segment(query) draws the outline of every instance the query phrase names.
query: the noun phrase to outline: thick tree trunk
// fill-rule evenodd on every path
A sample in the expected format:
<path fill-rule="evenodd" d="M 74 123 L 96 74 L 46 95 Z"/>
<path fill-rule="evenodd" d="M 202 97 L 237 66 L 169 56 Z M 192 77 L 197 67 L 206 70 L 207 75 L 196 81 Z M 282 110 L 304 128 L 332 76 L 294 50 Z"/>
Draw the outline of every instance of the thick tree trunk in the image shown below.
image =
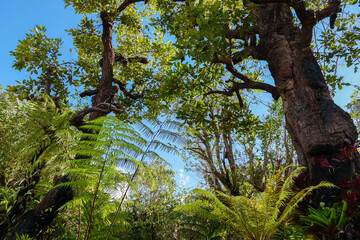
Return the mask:
<path fill-rule="evenodd" d="M 320 68 L 309 46 L 303 44 L 305 36 L 304 27 L 300 29 L 291 23 L 293 18 L 289 5 L 281 3 L 273 3 L 271 4 L 262 4 L 257 11 L 259 15 L 258 22 L 260 41 L 259 46 L 263 53 L 275 82 L 276 87 L 282 99 L 286 120 L 287 129 L 293 139 L 300 163 L 309 170 L 311 180 L 313 184 L 323 181 L 337 182 L 343 179 L 348 179 L 354 175 L 358 165 L 358 153 L 345 161 L 337 161 L 333 160 L 338 154 L 340 148 L 354 145 L 358 135 L 352 120 L 347 113 L 334 103 Z M 326 160 L 333 167 L 327 167 L 321 165 L 320 161 Z"/>

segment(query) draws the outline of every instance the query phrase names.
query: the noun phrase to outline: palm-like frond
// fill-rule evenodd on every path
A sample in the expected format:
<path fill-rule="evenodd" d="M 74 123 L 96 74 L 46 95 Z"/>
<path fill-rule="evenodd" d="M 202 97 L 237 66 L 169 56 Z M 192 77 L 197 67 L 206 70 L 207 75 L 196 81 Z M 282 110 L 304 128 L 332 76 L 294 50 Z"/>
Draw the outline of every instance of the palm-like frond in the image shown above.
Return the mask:
<path fill-rule="evenodd" d="M 219 220 L 230 229 L 246 239 L 257 240 L 265 240 L 270 238 L 281 224 L 289 218 L 294 210 L 303 199 L 316 189 L 322 187 L 334 187 L 332 183 L 322 182 L 315 186 L 311 186 L 296 193 L 292 189 L 294 177 L 303 169 L 299 167 L 294 170 L 288 178 L 284 179 L 283 174 L 286 168 L 276 173 L 268 182 L 265 192 L 254 198 L 249 198 L 242 196 L 233 196 L 220 192 L 214 193 L 200 189 L 194 190 L 194 193 L 208 200 L 197 201 L 193 203 L 177 207 L 175 211 L 184 211 L 196 213 L 201 217 L 206 219 Z M 205 208 L 209 201 L 212 205 L 214 209 Z"/>

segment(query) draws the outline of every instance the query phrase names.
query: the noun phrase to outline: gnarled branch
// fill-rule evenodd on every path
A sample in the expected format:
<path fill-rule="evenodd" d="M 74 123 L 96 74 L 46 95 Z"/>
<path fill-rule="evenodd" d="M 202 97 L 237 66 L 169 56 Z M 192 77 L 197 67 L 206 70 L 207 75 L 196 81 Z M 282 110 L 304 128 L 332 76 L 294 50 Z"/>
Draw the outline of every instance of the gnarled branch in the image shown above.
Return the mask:
<path fill-rule="evenodd" d="M 300 44 L 304 47 L 308 47 L 311 43 L 312 35 L 313 28 L 317 23 L 325 18 L 329 17 L 333 14 L 338 12 L 340 9 L 340 0 L 332 0 L 329 5 L 325 8 L 321 10 L 315 11 L 310 9 L 306 9 L 305 1 L 301 0 L 300 1 L 296 0 L 292 0 L 289 4 L 291 6 L 295 9 L 296 14 L 300 21 L 302 25 L 301 34 L 301 40 Z"/>
<path fill-rule="evenodd" d="M 97 90 L 86 90 L 79 94 L 81 95 L 78 95 L 82 98 L 84 98 L 86 96 L 91 96 L 96 94 L 100 91 L 96 89 Z"/>
<path fill-rule="evenodd" d="M 83 109 L 79 111 L 72 116 L 70 120 L 70 124 L 78 128 L 84 124 L 84 120 L 83 120 L 86 115 L 92 112 L 98 111 L 99 112 L 108 113 L 113 112 L 121 114 L 125 111 L 121 109 L 113 104 L 109 103 L 101 103 L 93 107 L 89 107 L 87 106 Z"/>
<path fill-rule="evenodd" d="M 226 65 L 226 68 L 232 75 L 241 80 L 245 82 L 241 83 L 233 81 L 233 86 L 227 91 L 222 91 L 218 90 L 214 91 L 211 91 L 205 94 L 206 95 L 217 93 L 223 94 L 229 96 L 231 96 L 234 92 L 236 93 L 240 103 L 241 105 L 242 99 L 238 97 L 241 95 L 237 92 L 241 89 L 258 89 L 263 90 L 272 94 L 272 96 L 276 101 L 280 96 L 280 95 L 276 87 L 266 83 L 252 81 L 252 80 L 243 74 L 238 71 L 235 67 L 233 61 L 230 59 L 220 59 L 215 56 L 212 60 L 211 62 L 214 63 L 222 63 Z"/>
<path fill-rule="evenodd" d="M 226 69 L 230 72 L 236 77 L 244 81 L 244 83 L 233 82 L 236 89 L 258 89 L 263 90 L 272 94 L 272 96 L 276 101 L 280 96 L 280 95 L 276 87 L 273 86 L 269 84 L 260 82 L 255 82 L 243 74 L 238 71 L 234 66 L 235 65 L 228 65 L 227 64 Z"/>
<path fill-rule="evenodd" d="M 316 22 L 318 22 L 326 18 L 331 16 L 333 13 L 338 12 L 339 12 L 340 8 L 341 1 L 339 0 L 333 0 L 327 7 L 321 10 L 316 11 L 315 14 L 316 18 Z"/>
<path fill-rule="evenodd" d="M 138 94 L 134 94 L 132 93 L 133 89 L 130 91 L 129 92 L 126 88 L 126 85 L 124 84 L 120 81 L 116 79 L 112 79 L 114 80 L 112 81 L 118 85 L 120 90 L 124 93 L 124 95 L 134 100 L 136 100 L 143 97 L 143 93 Z"/>

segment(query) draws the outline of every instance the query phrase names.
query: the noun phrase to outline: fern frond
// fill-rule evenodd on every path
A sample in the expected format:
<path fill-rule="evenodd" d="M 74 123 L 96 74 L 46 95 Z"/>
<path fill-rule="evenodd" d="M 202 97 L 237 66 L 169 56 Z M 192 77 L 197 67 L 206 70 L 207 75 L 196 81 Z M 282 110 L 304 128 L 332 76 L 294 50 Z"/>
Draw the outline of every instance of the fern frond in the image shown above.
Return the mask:
<path fill-rule="evenodd" d="M 135 125 L 139 130 L 146 138 L 149 138 L 154 135 L 154 131 L 149 127 L 145 124 L 143 122 L 139 121 L 140 122 L 135 123 Z"/>
<path fill-rule="evenodd" d="M 175 143 L 179 144 L 184 145 L 185 141 L 182 136 L 178 133 L 173 132 L 165 129 L 161 129 L 158 133 L 158 137 L 165 140 Z"/>

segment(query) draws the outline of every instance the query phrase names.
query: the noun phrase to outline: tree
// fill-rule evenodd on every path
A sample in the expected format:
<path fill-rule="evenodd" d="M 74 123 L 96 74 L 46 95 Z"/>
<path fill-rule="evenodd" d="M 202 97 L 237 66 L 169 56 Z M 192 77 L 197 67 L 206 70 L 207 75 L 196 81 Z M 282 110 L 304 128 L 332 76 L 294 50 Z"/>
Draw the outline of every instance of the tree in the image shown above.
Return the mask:
<path fill-rule="evenodd" d="M 69 95 L 69 86 L 85 90 L 78 95 L 84 97 L 92 96 L 91 105 L 84 108 L 72 115 L 70 124 L 80 129 L 86 120 L 93 120 L 113 112 L 123 119 L 142 117 L 145 115 L 153 117 L 163 105 L 159 102 L 155 102 L 156 96 L 157 83 L 167 68 L 165 64 L 172 54 L 171 45 L 163 41 L 164 36 L 157 29 L 146 25 L 144 19 L 156 13 L 153 8 L 149 6 L 138 7 L 136 3 L 145 1 L 134 0 L 119 1 L 114 0 L 96 1 L 80 0 L 65 0 L 66 6 L 72 6 L 78 14 L 83 14 L 84 18 L 76 29 L 67 30 L 73 36 L 75 49 L 78 59 L 71 61 L 62 61 L 60 52 L 61 40 L 57 38 L 53 39 L 46 36 L 46 30 L 44 26 L 36 26 L 16 48 L 11 54 L 15 57 L 14 67 L 18 70 L 26 70 L 30 72 L 31 76 L 10 89 L 23 99 L 41 99 L 41 92 L 50 96 L 59 107 L 67 103 Z M 36 236 L 37 232 L 43 229 L 55 218 L 57 211 L 65 202 L 57 202 L 63 196 L 72 194 L 72 189 L 64 187 L 58 187 L 49 191 L 49 195 L 44 197 L 37 208 L 39 216 L 31 219 L 25 217 L 21 218 L 23 222 L 31 222 L 38 226 L 36 230 L 28 229 L 23 229 L 22 232 L 29 232 L 30 237 Z M 49 206 L 54 214 L 43 222 L 41 215 L 49 210 Z M 146 107 L 153 112 L 141 111 Z M 112 41 L 116 40 L 116 46 Z M 68 181 L 64 177 L 62 181 Z M 151 36 L 154 32 L 155 37 Z M 98 30 L 101 25 L 101 31 Z"/>
<path fill-rule="evenodd" d="M 251 186 L 258 191 L 263 191 L 266 184 L 267 179 L 271 174 L 285 166 L 293 163 L 295 154 L 289 137 L 287 132 L 284 128 L 284 116 L 282 110 L 280 101 L 272 103 L 269 107 L 269 111 L 262 121 L 251 113 L 249 105 L 246 100 L 242 109 L 238 112 L 238 104 L 236 100 L 224 96 L 216 97 L 214 96 L 203 104 L 207 107 L 195 107 L 197 114 L 188 114 L 186 122 L 192 127 L 187 127 L 188 143 L 186 151 L 190 152 L 190 159 L 195 158 L 194 162 L 188 160 L 189 165 L 193 167 L 202 174 L 209 187 L 213 189 L 230 193 L 234 196 L 245 194 L 240 188 L 244 187 L 244 183 Z M 200 115 L 203 120 L 200 122 L 195 121 Z M 200 111 L 204 111 L 208 115 L 203 115 Z M 286 171 L 286 176 L 289 172 L 290 171 Z"/>
<path fill-rule="evenodd" d="M 198 102 L 196 106 L 186 106 L 186 112 L 180 114 L 186 114 L 185 124 L 187 124 L 187 128 L 188 144 L 185 151 L 189 152 L 189 158 L 196 160 L 190 163 L 195 165 L 197 171 L 201 173 L 210 187 L 219 191 L 223 190 L 235 196 L 241 194 L 239 189 L 241 178 L 240 167 L 242 154 L 237 150 L 238 146 L 238 142 L 237 138 L 247 132 L 253 132 L 259 124 L 259 120 L 248 110 L 246 103 L 242 111 L 237 111 L 238 107 L 237 100 L 221 96 L 208 98 Z"/>
<path fill-rule="evenodd" d="M 184 80 L 192 83 L 184 87 L 197 92 L 192 95 L 211 94 L 238 95 L 242 88 L 269 92 L 275 100 L 281 97 L 286 120 L 286 126 L 294 143 L 299 161 L 303 166 L 307 167 L 312 184 L 324 180 L 335 182 L 353 177 L 359 166 L 359 155 L 355 152 L 351 158 L 340 162 L 333 159 L 339 153 L 339 149 L 353 146 L 358 135 L 350 115 L 336 105 L 332 99 L 328 86 L 334 83 L 334 78 L 325 79 L 322 71 L 312 50 L 313 30 L 318 23 L 332 16 L 350 4 L 355 4 L 359 1 L 311 1 L 281 0 L 205 1 L 187 1 L 161 2 L 163 13 L 159 22 L 168 32 L 176 37 L 178 49 L 175 60 L 189 57 L 194 61 L 177 64 L 173 70 L 174 74 L 182 74 Z M 339 31 L 345 31 L 349 40 L 356 43 L 358 28 L 353 26 L 350 20 L 356 18 L 353 14 L 341 22 L 336 21 L 334 25 L 339 26 Z M 261 81 L 258 72 L 252 70 L 251 62 L 260 66 L 261 60 L 266 63 L 274 81 L 274 85 Z M 336 57 L 347 56 L 356 56 L 356 50 L 348 48 L 343 55 L 337 53 Z M 322 39 L 333 30 L 323 29 Z M 216 89 L 222 81 L 225 86 L 224 90 Z M 225 75 L 230 74 L 230 79 L 224 82 Z M 326 50 L 330 49 L 327 44 L 323 46 Z M 222 77 L 214 79 L 216 73 Z M 323 163 L 329 163 L 330 169 Z"/>
<path fill-rule="evenodd" d="M 168 168 L 168 163 L 158 159 L 146 164 L 146 168 L 150 173 L 151 177 L 143 171 L 139 171 L 136 179 L 135 180 L 135 187 L 129 195 L 129 198 L 124 207 L 123 215 L 124 213 L 125 215 L 124 219 L 130 223 L 128 227 L 122 232 L 116 235 L 118 239 L 177 239 L 177 232 L 179 221 L 178 216 L 172 213 L 174 207 L 180 203 L 182 195 L 176 192 L 176 184 L 174 179 L 174 172 Z"/>

